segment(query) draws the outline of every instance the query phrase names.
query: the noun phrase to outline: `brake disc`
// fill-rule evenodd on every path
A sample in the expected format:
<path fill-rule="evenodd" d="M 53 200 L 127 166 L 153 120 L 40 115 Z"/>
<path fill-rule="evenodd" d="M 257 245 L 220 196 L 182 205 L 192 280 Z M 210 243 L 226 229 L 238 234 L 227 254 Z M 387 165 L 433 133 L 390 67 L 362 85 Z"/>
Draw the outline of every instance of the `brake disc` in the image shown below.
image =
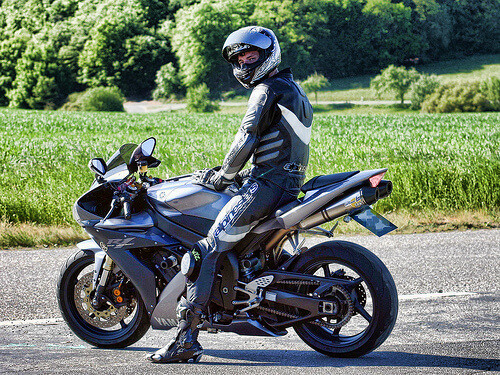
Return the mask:
<path fill-rule="evenodd" d="M 77 310 L 80 315 L 85 321 L 93 326 L 100 328 L 109 328 L 119 324 L 127 315 L 127 306 L 122 306 L 118 308 L 108 303 L 97 310 L 91 305 L 92 299 L 91 295 L 93 291 L 92 285 L 93 273 L 91 272 L 78 279 L 79 280 L 75 286 L 74 295 L 74 299 Z M 133 306 L 131 304 L 135 305 L 135 301 L 131 301 L 129 305 L 130 311 L 133 311 Z"/>

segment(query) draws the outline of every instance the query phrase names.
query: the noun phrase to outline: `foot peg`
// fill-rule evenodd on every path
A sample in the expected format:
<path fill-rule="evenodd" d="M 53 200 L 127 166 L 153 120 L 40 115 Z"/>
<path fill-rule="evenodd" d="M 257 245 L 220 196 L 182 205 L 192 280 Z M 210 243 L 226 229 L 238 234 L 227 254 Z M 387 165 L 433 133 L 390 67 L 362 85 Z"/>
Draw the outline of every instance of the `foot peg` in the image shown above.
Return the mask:
<path fill-rule="evenodd" d="M 234 290 L 242 292 L 249 296 L 249 300 L 232 301 L 232 305 L 247 304 L 248 306 L 238 311 L 240 312 L 244 312 L 254 308 L 260 305 L 260 303 L 263 299 L 262 294 L 263 290 L 261 289 L 258 292 L 258 288 L 263 288 L 264 288 L 272 283 L 274 276 L 271 275 L 267 276 L 261 277 L 252 281 L 245 286 L 245 289 L 235 286 Z"/>
<path fill-rule="evenodd" d="M 245 286 L 245 290 L 251 293 L 256 295 L 257 293 L 257 287 L 264 288 L 271 284 L 274 278 L 275 277 L 271 275 L 267 276 L 266 276 L 258 278 L 252 281 Z"/>

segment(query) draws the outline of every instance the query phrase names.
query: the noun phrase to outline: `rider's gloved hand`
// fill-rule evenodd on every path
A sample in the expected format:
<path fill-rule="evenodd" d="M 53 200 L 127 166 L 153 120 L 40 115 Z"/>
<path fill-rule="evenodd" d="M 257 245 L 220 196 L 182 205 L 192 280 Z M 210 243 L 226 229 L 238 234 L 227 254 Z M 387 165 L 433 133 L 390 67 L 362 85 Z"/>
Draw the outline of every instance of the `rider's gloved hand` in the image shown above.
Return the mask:
<path fill-rule="evenodd" d="M 242 187 L 245 180 L 246 179 L 251 176 L 251 169 L 249 168 L 244 170 L 243 170 L 236 174 L 234 180 L 234 181 L 238 187 L 238 188 Z"/>
<path fill-rule="evenodd" d="M 192 176 L 193 183 L 197 184 L 202 185 L 210 189 L 217 191 L 222 191 L 228 186 L 232 184 L 232 181 L 224 178 L 220 172 L 220 167 L 216 167 L 211 169 L 205 169 L 194 172 Z"/>

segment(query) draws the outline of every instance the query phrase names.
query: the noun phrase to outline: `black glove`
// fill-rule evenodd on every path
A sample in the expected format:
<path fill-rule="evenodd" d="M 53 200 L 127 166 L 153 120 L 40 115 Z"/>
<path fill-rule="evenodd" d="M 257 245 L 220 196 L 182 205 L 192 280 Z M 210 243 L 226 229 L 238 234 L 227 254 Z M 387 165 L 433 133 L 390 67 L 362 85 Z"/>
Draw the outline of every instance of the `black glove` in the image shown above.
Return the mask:
<path fill-rule="evenodd" d="M 244 180 L 251 176 L 251 168 L 249 168 L 244 170 L 243 170 L 236 174 L 234 180 L 234 181 L 238 188 L 240 188 L 243 186 Z"/>
<path fill-rule="evenodd" d="M 213 190 L 218 191 L 222 191 L 228 186 L 232 184 L 232 181 L 225 178 L 219 173 L 220 167 L 217 167 L 212 169 L 205 169 L 194 172 L 192 176 L 192 180 L 194 184 L 198 184 L 206 187 Z"/>

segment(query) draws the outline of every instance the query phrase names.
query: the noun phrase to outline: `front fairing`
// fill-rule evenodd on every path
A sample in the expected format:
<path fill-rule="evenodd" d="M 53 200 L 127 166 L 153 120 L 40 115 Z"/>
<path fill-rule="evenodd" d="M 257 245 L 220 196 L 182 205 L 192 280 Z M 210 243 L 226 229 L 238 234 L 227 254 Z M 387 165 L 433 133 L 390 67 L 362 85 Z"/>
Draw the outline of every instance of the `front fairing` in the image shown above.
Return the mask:
<path fill-rule="evenodd" d="M 109 210 L 111 201 L 113 197 L 114 188 L 110 185 L 114 182 L 97 183 L 96 180 L 92 185 L 91 189 L 84 193 L 75 203 L 73 207 L 73 217 L 80 225 L 85 226 L 83 222 L 90 221 L 100 220 L 106 215 Z"/>
<path fill-rule="evenodd" d="M 109 210 L 111 201 L 116 187 L 119 183 L 127 178 L 131 173 L 130 168 L 128 164 L 132 154 L 137 147 L 137 144 L 128 143 L 121 146 L 106 162 L 107 170 L 105 174 L 102 178 L 94 180 L 89 190 L 82 195 L 77 201 L 73 207 L 73 217 L 80 225 L 84 225 L 84 222 L 89 221 L 101 220 L 106 215 Z"/>

